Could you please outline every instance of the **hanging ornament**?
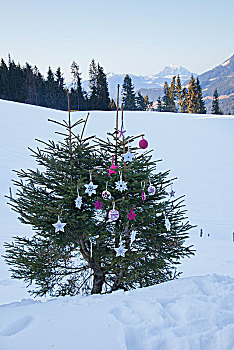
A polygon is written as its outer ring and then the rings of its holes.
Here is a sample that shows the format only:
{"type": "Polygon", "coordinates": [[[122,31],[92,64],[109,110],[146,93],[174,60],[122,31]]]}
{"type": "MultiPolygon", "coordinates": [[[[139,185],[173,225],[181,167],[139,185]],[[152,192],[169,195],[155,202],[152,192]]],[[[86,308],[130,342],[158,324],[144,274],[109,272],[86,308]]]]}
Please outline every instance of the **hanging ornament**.
{"type": "Polygon", "coordinates": [[[122,130],[118,130],[119,136],[119,138],[122,136],[124,140],[124,133],[127,131],[122,129],[124,129],[122,124],[121,129],[122,130]]]}
{"type": "Polygon", "coordinates": [[[90,177],[90,183],[83,186],[87,187],[86,188],[85,193],[87,193],[90,197],[92,194],[96,194],[96,189],[98,186],[99,185],[94,185],[92,181],[92,171],[89,171],[90,177]]]}
{"type": "Polygon", "coordinates": [[[149,182],[150,186],[148,188],[148,192],[150,196],[154,195],[156,191],[155,185],[154,187],[151,183],[150,176],[149,178],[149,182]]]}
{"type": "Polygon", "coordinates": [[[64,228],[66,224],[67,223],[62,223],[59,218],[59,217],[58,215],[58,220],[55,224],[51,224],[53,225],[55,229],[55,233],[60,232],[58,231],[64,232],[64,228]]]}
{"type": "Polygon", "coordinates": [[[125,253],[126,253],[128,249],[125,249],[121,241],[119,244],[119,247],[118,248],[114,248],[114,249],[116,252],[116,257],[120,256],[125,257],[125,253]]]}
{"type": "Polygon", "coordinates": [[[127,214],[127,215],[129,219],[129,222],[131,220],[135,220],[136,215],[133,211],[133,209],[131,206],[129,214],[127,214]]]}
{"type": "Polygon", "coordinates": [[[99,197],[96,202],[95,201],[94,205],[97,210],[101,210],[103,205],[103,203],[99,201],[99,197]]]}
{"type": "Polygon", "coordinates": [[[111,198],[111,193],[107,190],[108,182],[106,182],[106,191],[105,189],[102,193],[102,198],[105,200],[110,200],[111,198]]]}
{"type": "Polygon", "coordinates": [[[145,149],[148,147],[148,143],[147,140],[144,139],[142,135],[142,140],[140,140],[139,145],[140,148],[145,149]]]}
{"type": "Polygon", "coordinates": [[[131,245],[135,240],[135,239],[137,232],[135,230],[131,232],[131,245]]]}
{"type": "Polygon", "coordinates": [[[146,195],[144,190],[145,186],[145,182],[143,182],[143,186],[142,187],[142,183],[141,181],[142,192],[142,196],[143,204],[146,199],[146,195]]]}
{"type": "Polygon", "coordinates": [[[170,198],[175,197],[175,191],[173,191],[173,186],[172,188],[173,184],[171,182],[171,192],[168,194],[170,194],[170,198]]]}
{"type": "Polygon", "coordinates": [[[122,181],[122,172],[121,170],[120,177],[120,181],[116,182],[115,181],[116,189],[122,192],[126,190],[127,190],[127,182],[122,181]]]}
{"type": "Polygon", "coordinates": [[[115,166],[114,163],[114,156],[113,154],[112,160],[112,164],[110,168],[108,169],[107,169],[109,173],[108,177],[109,176],[110,178],[111,174],[116,174],[115,168],[116,170],[118,167],[119,166],[115,166]]]}
{"type": "Polygon", "coordinates": [[[130,146],[128,146],[128,152],[123,155],[124,162],[132,162],[133,156],[134,158],[134,154],[132,153],[131,152],[130,146]]]}
{"type": "Polygon", "coordinates": [[[169,220],[167,216],[165,214],[165,224],[167,231],[170,231],[171,225],[169,220]]]}
{"type": "Polygon", "coordinates": [[[119,212],[115,209],[115,202],[113,202],[113,209],[109,211],[109,212],[108,216],[111,221],[115,221],[118,220],[119,216],[119,212]]]}
{"type": "Polygon", "coordinates": [[[83,197],[79,196],[79,189],[77,185],[77,196],[78,194],[76,201],[75,199],[75,204],[76,208],[77,208],[81,209],[82,203],[82,198],[83,197]]]}

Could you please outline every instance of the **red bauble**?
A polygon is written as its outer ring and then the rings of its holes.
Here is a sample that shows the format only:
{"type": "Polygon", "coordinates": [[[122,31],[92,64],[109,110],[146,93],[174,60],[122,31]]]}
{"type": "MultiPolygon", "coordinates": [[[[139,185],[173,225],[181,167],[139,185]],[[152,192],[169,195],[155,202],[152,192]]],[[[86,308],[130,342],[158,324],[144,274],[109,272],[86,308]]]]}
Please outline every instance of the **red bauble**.
{"type": "Polygon", "coordinates": [[[139,147],[143,149],[146,149],[148,147],[148,143],[142,136],[142,139],[139,143],[139,147]]]}

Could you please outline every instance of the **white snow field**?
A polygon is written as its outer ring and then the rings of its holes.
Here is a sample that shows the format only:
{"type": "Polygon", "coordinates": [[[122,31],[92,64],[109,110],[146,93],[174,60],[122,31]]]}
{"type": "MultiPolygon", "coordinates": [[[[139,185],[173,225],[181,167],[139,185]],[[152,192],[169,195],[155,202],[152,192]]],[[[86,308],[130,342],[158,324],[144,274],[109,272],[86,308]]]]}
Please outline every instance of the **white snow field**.
{"type": "MultiPolygon", "coordinates": [[[[171,169],[171,177],[178,177],[173,186],[177,196],[184,194],[190,223],[198,226],[190,232],[191,239],[186,244],[195,244],[196,256],[184,260],[180,268],[183,273],[180,279],[148,288],[131,291],[127,293],[119,291],[110,295],[69,297],[54,299],[32,299],[21,281],[12,280],[2,256],[0,260],[0,350],[139,350],[234,350],[234,244],[233,240],[234,224],[234,116],[195,115],[151,112],[126,112],[124,121],[128,134],[133,135],[144,133],[155,159],[163,159],[158,165],[158,170],[171,169]],[[203,228],[203,237],[198,236],[203,228]]],[[[15,177],[11,169],[37,168],[36,163],[27,148],[40,145],[33,139],[47,140],[60,138],[53,132],[62,130],[57,125],[47,122],[48,118],[59,120],[67,119],[67,113],[48,109],[0,100],[0,125],[1,129],[0,150],[0,254],[4,253],[3,243],[12,240],[12,235],[30,235],[30,228],[19,223],[16,214],[10,208],[4,195],[9,193],[10,185],[14,196],[15,191],[10,180],[15,177]]],[[[115,125],[115,112],[91,112],[86,129],[86,136],[93,134],[104,138],[107,131],[112,131],[115,125]]],[[[73,112],[72,120],[86,116],[86,112],[73,112]]]]}

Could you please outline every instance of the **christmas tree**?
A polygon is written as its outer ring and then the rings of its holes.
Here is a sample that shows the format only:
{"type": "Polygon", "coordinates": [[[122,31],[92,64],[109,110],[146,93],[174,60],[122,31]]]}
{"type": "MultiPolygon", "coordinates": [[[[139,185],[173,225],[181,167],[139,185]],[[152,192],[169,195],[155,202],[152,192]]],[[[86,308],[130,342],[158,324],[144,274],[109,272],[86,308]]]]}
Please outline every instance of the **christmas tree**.
{"type": "Polygon", "coordinates": [[[60,134],[63,140],[57,143],[53,141],[41,142],[43,149],[31,150],[38,164],[39,169],[16,171],[18,178],[14,183],[17,189],[16,197],[9,197],[11,206],[18,214],[21,222],[32,226],[34,233],[30,238],[17,236],[12,243],[6,243],[6,261],[11,267],[12,277],[24,280],[29,285],[33,284],[32,294],[41,296],[48,293],[52,296],[75,295],[80,292],[93,294],[110,292],[120,289],[127,290],[139,287],[144,287],[174,279],[180,275],[176,267],[180,262],[180,258],[193,254],[191,247],[183,246],[191,226],[186,219],[183,198],[176,198],[171,179],[168,178],[169,172],[156,172],[157,161],[152,159],[151,151],[146,150],[148,143],[143,136],[127,136],[124,129],[122,109],[122,126],[118,128],[118,103],[117,105],[116,127],[113,133],[108,133],[107,141],[94,137],[83,138],[87,118],[71,124],[70,113],[68,122],[54,122],[66,130],[60,134]],[[79,133],[74,132],[79,128],[79,133]]]}

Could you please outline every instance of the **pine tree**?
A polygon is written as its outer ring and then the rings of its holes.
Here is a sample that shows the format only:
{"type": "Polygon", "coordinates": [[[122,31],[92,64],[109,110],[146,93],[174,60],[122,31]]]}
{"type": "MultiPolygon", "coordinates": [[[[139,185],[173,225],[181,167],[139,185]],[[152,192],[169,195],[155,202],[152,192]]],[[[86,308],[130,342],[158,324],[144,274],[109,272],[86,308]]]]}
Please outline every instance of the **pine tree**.
{"type": "Polygon", "coordinates": [[[55,122],[66,129],[67,135],[61,142],[41,141],[44,149],[31,150],[39,166],[38,170],[25,170],[15,171],[19,178],[13,182],[18,190],[15,198],[9,198],[12,208],[18,213],[21,222],[32,226],[34,233],[30,238],[16,236],[13,243],[6,243],[6,261],[11,267],[13,278],[23,279],[28,285],[34,284],[33,294],[42,296],[48,293],[53,296],[75,295],[81,291],[94,294],[114,291],[120,289],[126,290],[153,285],[176,278],[179,274],[176,267],[182,257],[193,254],[191,247],[185,247],[184,243],[191,225],[185,220],[183,198],[168,198],[168,188],[171,181],[168,177],[169,172],[155,172],[157,162],[152,160],[150,152],[138,152],[138,147],[131,147],[136,154],[131,161],[127,161],[130,151],[126,146],[134,141],[136,137],[125,138],[125,146],[127,153],[123,162],[124,147],[122,138],[116,140],[116,133],[109,134],[107,141],[96,138],[82,139],[83,131],[76,135],[75,129],[84,121],[80,120],[71,126],[70,122],[55,122]],[[142,184],[147,186],[150,194],[144,197],[142,184]],[[107,182],[111,196],[106,191],[107,182]],[[119,210],[119,219],[116,212],[110,210],[119,210]],[[116,169],[113,163],[116,158],[116,169]]]}
{"type": "Polygon", "coordinates": [[[171,83],[169,90],[170,102],[170,106],[169,108],[171,112],[177,112],[176,103],[175,105],[176,91],[176,87],[175,82],[176,76],[174,76],[171,83]]]}
{"type": "Polygon", "coordinates": [[[74,101],[75,102],[71,101],[74,105],[72,109],[83,110],[85,110],[85,100],[82,88],[81,80],[82,82],[81,75],[81,74],[79,70],[79,66],[74,60],[71,65],[72,83],[72,85],[74,93],[72,94],[72,98],[74,101]]]}
{"type": "Polygon", "coordinates": [[[134,86],[133,86],[131,77],[127,74],[124,79],[124,81],[122,87],[122,96],[123,108],[126,110],[136,110],[135,95],[134,90],[134,86]]]}
{"type": "Polygon", "coordinates": [[[108,85],[106,75],[104,72],[104,69],[98,63],[97,70],[97,105],[96,109],[101,110],[110,110],[110,100],[109,96],[108,85]]]}
{"type": "Polygon", "coordinates": [[[193,75],[191,75],[191,79],[190,79],[188,88],[187,97],[187,109],[188,113],[196,113],[197,107],[197,93],[196,84],[193,75]]]}
{"type": "Polygon", "coordinates": [[[196,113],[201,114],[206,114],[206,110],[205,103],[203,100],[202,91],[200,84],[199,78],[197,76],[196,84],[197,100],[196,109],[196,113]]]}
{"type": "Polygon", "coordinates": [[[45,82],[45,89],[46,101],[46,105],[47,107],[56,109],[57,105],[57,98],[56,93],[57,88],[55,79],[54,74],[52,71],[51,67],[49,67],[48,70],[47,74],[47,78],[45,82]]]}
{"type": "Polygon", "coordinates": [[[164,95],[162,101],[163,99],[163,111],[166,112],[170,112],[171,105],[171,101],[170,96],[169,87],[167,82],[165,82],[164,87],[164,95]]]}
{"type": "Polygon", "coordinates": [[[186,113],[188,112],[187,97],[187,90],[188,89],[184,88],[183,87],[181,95],[180,110],[181,113],[186,113]]]}
{"type": "Polygon", "coordinates": [[[89,84],[90,90],[89,105],[89,109],[96,109],[97,107],[97,99],[98,101],[97,92],[97,79],[98,71],[97,66],[94,59],[92,59],[89,69],[89,84]]]}
{"type": "Polygon", "coordinates": [[[137,110],[141,111],[145,111],[146,109],[146,101],[142,94],[139,91],[138,94],[136,98],[135,98],[137,110]]]}
{"type": "Polygon", "coordinates": [[[218,114],[218,115],[222,114],[222,111],[220,110],[219,103],[219,98],[217,89],[216,87],[214,91],[212,105],[211,114],[218,114]]]}
{"type": "Polygon", "coordinates": [[[178,75],[177,77],[176,90],[175,89],[178,102],[179,110],[181,112],[183,112],[184,108],[184,102],[182,93],[182,89],[181,85],[180,76],[178,75]]]}
{"type": "Polygon", "coordinates": [[[159,112],[162,112],[163,110],[160,95],[157,100],[157,109],[155,109],[159,112]]]}

